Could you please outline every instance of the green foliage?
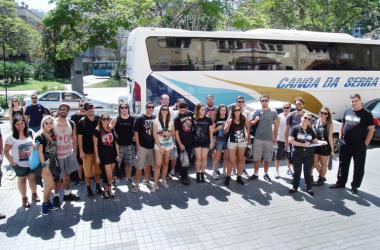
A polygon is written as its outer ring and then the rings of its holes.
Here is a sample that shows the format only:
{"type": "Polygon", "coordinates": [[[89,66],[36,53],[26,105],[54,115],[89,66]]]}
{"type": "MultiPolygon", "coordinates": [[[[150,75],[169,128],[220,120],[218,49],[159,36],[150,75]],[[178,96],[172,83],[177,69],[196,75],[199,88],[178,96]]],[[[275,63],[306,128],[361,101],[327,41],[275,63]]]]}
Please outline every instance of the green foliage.
{"type": "Polygon", "coordinates": [[[6,100],[4,95],[1,95],[0,98],[0,106],[4,109],[8,109],[8,104],[6,100]]]}
{"type": "Polygon", "coordinates": [[[5,65],[5,73],[4,70],[4,66],[2,62],[0,65],[0,73],[3,77],[5,74],[5,81],[12,84],[12,83],[19,82],[23,83],[28,78],[32,77],[33,71],[33,67],[30,65],[22,61],[17,61],[19,62],[6,62],[5,65]]]}
{"type": "Polygon", "coordinates": [[[38,64],[35,64],[34,67],[34,79],[37,80],[50,80],[54,79],[54,70],[51,64],[47,63],[42,63],[38,64]]]}

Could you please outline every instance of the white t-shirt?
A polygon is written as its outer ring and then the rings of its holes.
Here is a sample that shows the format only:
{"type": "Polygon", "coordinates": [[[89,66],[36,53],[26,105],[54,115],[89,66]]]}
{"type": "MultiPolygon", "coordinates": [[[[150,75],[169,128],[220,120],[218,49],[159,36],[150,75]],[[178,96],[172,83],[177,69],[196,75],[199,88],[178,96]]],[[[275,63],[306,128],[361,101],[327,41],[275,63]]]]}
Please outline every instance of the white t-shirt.
{"type": "MultiPolygon", "coordinates": [[[[164,130],[158,118],[157,117],[154,121],[155,126],[156,124],[159,141],[162,147],[166,148],[173,147],[174,145],[173,137],[171,136],[165,137],[160,134],[164,131],[162,130],[164,130]]],[[[172,119],[170,119],[167,130],[168,132],[172,132],[174,129],[174,123],[172,119]]]]}
{"type": "Polygon", "coordinates": [[[16,163],[18,165],[21,167],[29,167],[29,162],[28,160],[30,156],[33,149],[32,138],[28,136],[27,138],[20,140],[21,139],[16,139],[12,136],[10,136],[6,139],[5,144],[12,145],[11,151],[11,155],[13,159],[16,163]]]}
{"type": "Polygon", "coordinates": [[[287,117],[289,117],[290,113],[286,117],[284,113],[281,113],[278,117],[280,121],[279,127],[277,140],[283,142],[285,142],[285,135],[286,125],[287,117]]]}

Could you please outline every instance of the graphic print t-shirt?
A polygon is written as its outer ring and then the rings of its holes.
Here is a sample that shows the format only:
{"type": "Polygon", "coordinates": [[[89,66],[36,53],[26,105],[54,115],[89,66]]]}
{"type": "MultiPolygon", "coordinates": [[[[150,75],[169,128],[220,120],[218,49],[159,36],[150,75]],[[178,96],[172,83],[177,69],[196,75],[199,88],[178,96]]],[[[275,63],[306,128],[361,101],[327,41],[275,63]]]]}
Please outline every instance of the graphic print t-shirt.
{"type": "Polygon", "coordinates": [[[227,117],[223,118],[219,118],[215,120],[215,128],[219,128],[217,127],[222,126],[222,129],[220,130],[216,130],[218,131],[214,133],[214,137],[215,135],[218,139],[222,139],[226,137],[225,136],[224,127],[227,120],[227,117]]]}
{"type": "Polygon", "coordinates": [[[368,131],[368,126],[374,125],[373,117],[372,113],[364,109],[357,111],[351,109],[347,109],[344,114],[343,119],[344,128],[343,126],[343,137],[345,144],[350,145],[363,145],[367,135],[368,131]]]}
{"type": "Polygon", "coordinates": [[[139,142],[142,147],[149,149],[153,149],[154,145],[153,130],[153,122],[156,117],[153,115],[149,117],[144,114],[136,118],[133,128],[133,131],[138,133],[139,137],[139,142]]]}
{"type": "Polygon", "coordinates": [[[174,121],[174,124],[175,130],[179,132],[179,136],[181,140],[182,144],[190,146],[192,142],[192,136],[193,116],[193,112],[189,111],[185,114],[180,114],[180,112],[174,121]]]}
{"type": "Polygon", "coordinates": [[[31,154],[33,148],[32,143],[32,138],[30,137],[21,140],[19,139],[15,139],[15,138],[11,136],[6,139],[5,144],[12,145],[11,152],[12,157],[18,166],[23,167],[29,167],[29,163],[28,160],[31,154]]]}
{"type": "Polygon", "coordinates": [[[162,132],[167,131],[171,134],[171,133],[174,129],[174,125],[173,120],[171,120],[168,122],[168,126],[164,128],[165,125],[160,122],[158,118],[157,117],[154,121],[155,126],[156,124],[158,137],[161,146],[165,147],[169,147],[173,146],[174,141],[172,136],[165,136],[165,138],[162,134],[162,132]]]}
{"type": "MultiPolygon", "coordinates": [[[[316,136],[312,128],[309,127],[305,130],[298,125],[297,125],[292,129],[291,134],[291,136],[296,139],[294,140],[301,143],[305,143],[307,142],[312,143],[313,140],[316,139],[316,136]]],[[[296,148],[303,148],[301,147],[296,146],[292,148],[298,149],[296,148]]]]}
{"type": "Polygon", "coordinates": [[[245,141],[246,139],[245,132],[244,127],[245,129],[245,125],[244,122],[240,124],[236,124],[232,123],[230,127],[229,134],[230,142],[235,143],[240,143],[245,141]]]}
{"type": "Polygon", "coordinates": [[[104,155],[108,155],[108,153],[113,153],[115,150],[116,152],[116,146],[115,141],[116,139],[115,132],[113,129],[109,131],[100,131],[97,129],[95,129],[93,135],[97,138],[98,142],[98,148],[99,154],[100,156],[104,155]]]}
{"type": "Polygon", "coordinates": [[[199,120],[194,119],[193,140],[193,143],[197,145],[199,144],[206,145],[210,144],[210,139],[209,126],[212,125],[212,121],[211,118],[207,117],[205,117],[198,119],[199,120]]]}

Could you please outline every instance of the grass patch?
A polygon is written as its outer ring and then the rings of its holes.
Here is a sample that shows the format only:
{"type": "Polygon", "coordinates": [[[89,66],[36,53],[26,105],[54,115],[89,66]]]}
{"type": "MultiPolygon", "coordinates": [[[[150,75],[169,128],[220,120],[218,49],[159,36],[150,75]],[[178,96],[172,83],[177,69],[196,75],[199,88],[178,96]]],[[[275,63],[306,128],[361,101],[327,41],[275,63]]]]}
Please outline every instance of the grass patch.
{"type": "MultiPolygon", "coordinates": [[[[28,80],[23,83],[20,83],[8,85],[8,90],[18,91],[23,90],[36,90],[37,92],[42,90],[55,89],[63,90],[65,87],[66,83],[60,79],[58,83],[58,81],[42,81],[32,80],[28,80]]],[[[5,86],[1,85],[2,89],[3,88],[5,86]]]]}
{"type": "Polygon", "coordinates": [[[128,83],[121,81],[121,83],[120,84],[119,80],[111,79],[110,79],[94,84],[92,84],[88,86],[85,87],[88,88],[100,88],[117,87],[126,87],[128,83]]]}

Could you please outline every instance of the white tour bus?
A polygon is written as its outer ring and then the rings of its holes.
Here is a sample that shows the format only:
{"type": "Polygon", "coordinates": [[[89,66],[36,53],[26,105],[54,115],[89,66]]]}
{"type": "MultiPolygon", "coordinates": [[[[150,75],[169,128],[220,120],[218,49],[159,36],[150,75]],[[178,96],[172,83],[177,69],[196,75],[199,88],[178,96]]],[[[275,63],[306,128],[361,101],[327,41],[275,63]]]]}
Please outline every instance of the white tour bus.
{"type": "Polygon", "coordinates": [[[206,95],[214,95],[216,105],[223,103],[228,105],[234,102],[237,96],[242,96],[247,100],[257,100],[261,94],[267,94],[274,100],[294,102],[295,97],[300,96],[305,99],[307,109],[316,113],[322,105],[330,106],[335,119],[341,119],[343,112],[349,105],[349,96],[353,93],[360,93],[363,102],[380,97],[380,41],[372,40],[358,39],[346,34],[287,30],[258,29],[245,32],[214,32],[190,31],[162,28],[136,28],[130,34],[128,40],[127,71],[133,92],[133,104],[135,112],[145,111],[145,102],[150,101],[158,105],[160,96],[165,93],[170,96],[171,105],[180,97],[184,98],[192,109],[198,102],[205,102],[206,95]]]}

